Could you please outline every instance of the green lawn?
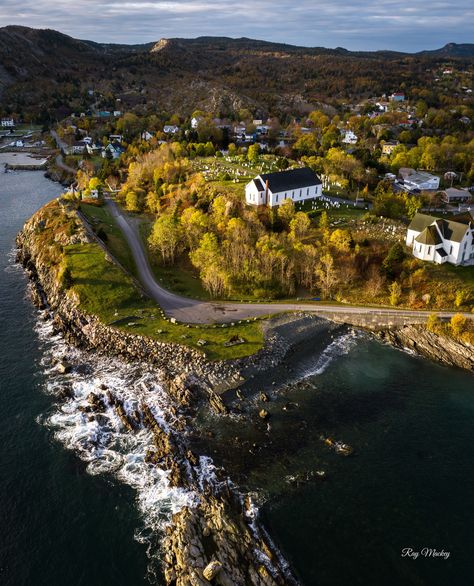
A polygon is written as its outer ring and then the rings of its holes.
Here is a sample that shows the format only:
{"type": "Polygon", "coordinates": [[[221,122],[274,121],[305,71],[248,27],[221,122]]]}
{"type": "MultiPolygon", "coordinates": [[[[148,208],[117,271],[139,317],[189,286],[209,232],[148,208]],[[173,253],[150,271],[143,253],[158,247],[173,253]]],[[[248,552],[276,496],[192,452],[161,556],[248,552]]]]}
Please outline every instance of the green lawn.
{"type": "Polygon", "coordinates": [[[110,251],[125,268],[137,278],[136,267],[132,254],[120,228],[117,225],[114,219],[105,206],[100,206],[91,204],[81,203],[79,208],[92,225],[95,231],[105,242],[110,251]]]}
{"type": "Polygon", "coordinates": [[[220,325],[198,326],[183,324],[174,324],[164,318],[161,309],[152,301],[142,296],[133,285],[131,280],[115,265],[107,261],[101,248],[96,243],[71,245],[64,248],[66,266],[70,272],[72,283],[71,287],[79,296],[81,307],[87,313],[97,315],[103,323],[131,333],[144,335],[163,342],[171,342],[199,349],[211,360],[235,359],[253,354],[263,347],[263,332],[258,320],[245,321],[224,327],[220,325]],[[223,345],[233,336],[242,337],[246,342],[240,345],[229,347],[223,345]],[[201,347],[197,344],[198,340],[205,340],[207,344],[201,347]]]}

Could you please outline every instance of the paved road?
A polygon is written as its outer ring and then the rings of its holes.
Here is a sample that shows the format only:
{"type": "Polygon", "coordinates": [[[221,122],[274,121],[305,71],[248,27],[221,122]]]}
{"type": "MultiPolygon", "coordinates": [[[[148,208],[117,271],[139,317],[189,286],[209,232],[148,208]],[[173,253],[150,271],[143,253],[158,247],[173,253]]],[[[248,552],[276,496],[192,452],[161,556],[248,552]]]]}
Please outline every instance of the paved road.
{"type": "MultiPolygon", "coordinates": [[[[55,159],[55,162],[58,167],[75,176],[77,170],[69,166],[65,163],[63,159],[62,154],[58,154],[55,159]]],[[[58,147],[62,152],[68,146],[59,136],[56,131],[52,130],[51,135],[56,142],[58,147]]]]}
{"type": "MultiPolygon", "coordinates": [[[[231,322],[280,312],[295,311],[306,311],[315,313],[325,316],[332,314],[351,315],[370,318],[375,315],[385,319],[396,318],[416,319],[427,318],[428,312],[386,309],[382,308],[328,305],[316,303],[260,303],[208,302],[190,299],[171,292],[164,288],[156,281],[151,269],[137,229],[137,225],[126,217],[114,201],[107,199],[106,204],[118,225],[122,230],[130,248],[135,261],[139,278],[145,290],[161,307],[169,317],[173,317],[182,322],[197,323],[231,322]]],[[[450,312],[438,312],[439,317],[449,317],[454,314],[450,312]]]]}

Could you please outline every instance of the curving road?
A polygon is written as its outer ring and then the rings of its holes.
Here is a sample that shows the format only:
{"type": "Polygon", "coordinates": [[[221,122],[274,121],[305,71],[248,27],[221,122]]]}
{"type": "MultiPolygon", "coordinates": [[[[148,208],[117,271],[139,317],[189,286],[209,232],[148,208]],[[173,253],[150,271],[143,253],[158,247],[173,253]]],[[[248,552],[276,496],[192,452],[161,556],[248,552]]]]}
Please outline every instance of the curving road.
{"type": "MultiPolygon", "coordinates": [[[[106,205],[123,233],[129,245],[136,264],[140,282],[147,294],[159,304],[168,317],[173,317],[178,321],[198,324],[224,322],[231,322],[275,313],[297,311],[303,311],[315,313],[325,317],[336,314],[370,318],[379,317],[386,321],[391,319],[396,320],[419,321],[427,318],[430,312],[390,309],[369,307],[328,305],[317,303],[246,303],[224,302],[209,302],[196,300],[180,296],[165,289],[156,281],[152,271],[135,222],[129,221],[113,200],[106,199],[106,205]]],[[[438,312],[439,317],[451,317],[455,313],[449,312],[438,312]]]]}

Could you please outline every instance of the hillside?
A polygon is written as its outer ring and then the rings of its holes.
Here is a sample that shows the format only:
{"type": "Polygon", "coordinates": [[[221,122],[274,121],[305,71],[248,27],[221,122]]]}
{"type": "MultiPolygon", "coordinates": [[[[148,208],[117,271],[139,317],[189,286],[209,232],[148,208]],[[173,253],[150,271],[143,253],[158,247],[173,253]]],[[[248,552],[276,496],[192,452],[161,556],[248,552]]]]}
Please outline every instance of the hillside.
{"type": "Polygon", "coordinates": [[[116,98],[120,99],[125,109],[146,110],[151,108],[187,114],[198,108],[209,109],[226,116],[245,106],[255,112],[305,112],[321,101],[356,99],[418,85],[429,80],[429,70],[447,61],[472,62],[474,55],[474,45],[449,45],[437,51],[428,51],[413,55],[386,51],[372,52],[351,52],[344,49],[307,48],[244,38],[204,37],[193,39],[167,39],[143,45],[112,45],[74,39],[56,31],[11,26],[0,29],[0,107],[18,113],[32,110],[37,114],[54,111],[53,117],[60,118],[69,111],[86,110],[94,105],[112,109],[116,98]],[[99,105],[87,96],[90,88],[105,96],[99,105]]]}

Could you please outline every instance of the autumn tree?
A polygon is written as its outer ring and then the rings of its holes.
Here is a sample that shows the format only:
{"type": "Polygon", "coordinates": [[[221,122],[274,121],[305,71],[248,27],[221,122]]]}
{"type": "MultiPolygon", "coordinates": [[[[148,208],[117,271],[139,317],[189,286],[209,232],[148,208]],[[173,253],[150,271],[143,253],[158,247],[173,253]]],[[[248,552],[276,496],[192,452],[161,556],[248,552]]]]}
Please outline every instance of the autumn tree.
{"type": "Polygon", "coordinates": [[[337,229],[332,232],[330,238],[330,243],[336,248],[341,251],[348,252],[352,244],[352,237],[350,231],[343,229],[337,229]]]}
{"type": "Polygon", "coordinates": [[[173,214],[168,213],[159,217],[155,222],[151,233],[148,240],[150,246],[152,250],[157,251],[161,254],[163,264],[173,264],[177,253],[182,249],[183,239],[182,227],[179,221],[173,214]]]}
{"type": "Polygon", "coordinates": [[[250,145],[248,149],[247,156],[248,161],[253,164],[254,164],[258,163],[259,159],[260,151],[260,147],[258,143],[253,143],[255,144],[250,145]]]}
{"type": "Polygon", "coordinates": [[[319,263],[316,269],[316,274],[319,280],[319,285],[325,298],[331,298],[334,288],[338,283],[339,280],[337,272],[334,266],[334,260],[331,254],[328,252],[319,258],[319,263]]]}
{"type": "Polygon", "coordinates": [[[450,328],[452,333],[455,338],[460,338],[467,329],[468,325],[468,318],[460,314],[455,314],[450,321],[450,328]]]}
{"type": "Polygon", "coordinates": [[[278,208],[277,213],[279,218],[286,227],[288,227],[295,214],[295,209],[294,204],[292,200],[287,198],[282,203],[278,208]]]}
{"type": "Polygon", "coordinates": [[[306,237],[308,233],[311,226],[311,221],[307,214],[303,212],[297,212],[294,216],[289,223],[290,233],[290,237],[300,240],[306,237]]]}
{"type": "Polygon", "coordinates": [[[395,281],[389,286],[390,300],[390,304],[394,306],[398,305],[400,302],[402,291],[401,285],[396,281],[395,281]]]}

